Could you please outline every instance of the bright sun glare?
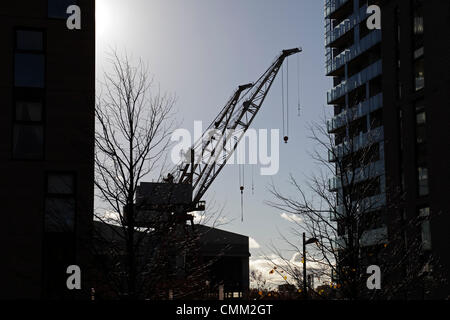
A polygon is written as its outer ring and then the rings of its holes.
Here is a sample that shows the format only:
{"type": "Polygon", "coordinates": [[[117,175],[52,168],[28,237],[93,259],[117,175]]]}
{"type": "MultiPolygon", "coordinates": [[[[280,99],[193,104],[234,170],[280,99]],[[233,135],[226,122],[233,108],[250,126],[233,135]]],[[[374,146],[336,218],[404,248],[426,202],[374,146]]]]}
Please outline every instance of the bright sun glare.
{"type": "Polygon", "coordinates": [[[102,37],[107,31],[111,26],[111,20],[112,20],[111,16],[110,7],[107,3],[108,0],[97,0],[96,5],[96,33],[97,37],[102,37]]]}

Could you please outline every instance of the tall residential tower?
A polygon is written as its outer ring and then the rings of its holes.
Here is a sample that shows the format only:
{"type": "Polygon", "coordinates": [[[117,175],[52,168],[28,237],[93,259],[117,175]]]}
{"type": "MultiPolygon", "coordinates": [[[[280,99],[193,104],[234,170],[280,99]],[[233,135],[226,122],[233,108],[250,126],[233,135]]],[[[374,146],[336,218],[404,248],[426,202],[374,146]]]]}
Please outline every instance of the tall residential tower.
{"type": "MultiPolygon", "coordinates": [[[[348,141],[352,141],[354,147],[351,152],[358,158],[358,148],[369,144],[373,146],[370,160],[373,171],[370,177],[373,188],[367,201],[372,204],[372,211],[380,215],[379,221],[367,230],[367,240],[362,246],[370,246],[380,242],[387,243],[401,231],[398,221],[406,221],[420,217],[421,221],[419,227],[404,231],[405,248],[410,245],[411,233],[421,236],[421,256],[434,255],[437,259],[435,265],[429,266],[430,270],[450,280],[450,202],[447,195],[450,190],[450,169],[448,162],[450,150],[450,43],[445,39],[450,39],[450,2],[438,0],[325,0],[326,40],[326,74],[333,78],[333,87],[328,93],[328,104],[334,107],[334,117],[328,122],[328,131],[334,135],[338,156],[348,141]],[[368,29],[367,19],[372,13],[367,8],[376,4],[381,10],[381,29],[368,29]]],[[[424,289],[419,294],[425,298],[429,297],[446,298],[450,293],[448,284],[443,283],[429,292],[424,289]]],[[[340,172],[337,168],[337,177],[330,182],[330,189],[340,195],[346,187],[339,183],[340,172]]],[[[334,156],[330,156],[330,161],[335,161],[334,156]]]]}

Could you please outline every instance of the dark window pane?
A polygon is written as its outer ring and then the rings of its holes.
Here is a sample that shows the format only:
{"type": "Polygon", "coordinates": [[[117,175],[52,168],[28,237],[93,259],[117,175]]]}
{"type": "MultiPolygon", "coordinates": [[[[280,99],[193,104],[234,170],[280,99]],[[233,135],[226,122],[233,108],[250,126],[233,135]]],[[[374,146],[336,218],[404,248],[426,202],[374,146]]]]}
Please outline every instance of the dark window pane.
{"type": "Polygon", "coordinates": [[[40,125],[14,125],[13,142],[13,154],[14,158],[19,159],[41,159],[43,156],[43,127],[40,125]]]}
{"type": "Polygon", "coordinates": [[[414,35],[413,42],[414,48],[418,48],[422,46],[423,44],[424,36],[423,38],[424,32],[424,24],[423,9],[422,5],[420,5],[415,8],[414,7],[413,27],[414,35]]]}
{"type": "Polygon", "coordinates": [[[419,216],[422,217],[429,217],[430,215],[430,208],[428,207],[423,207],[425,208],[420,208],[419,211],[419,216]]]}
{"type": "Polygon", "coordinates": [[[417,91],[423,89],[425,84],[424,65],[424,60],[425,59],[421,58],[417,60],[416,60],[414,64],[415,85],[415,90],[417,91]]]}
{"type": "Polygon", "coordinates": [[[18,30],[16,34],[17,40],[17,49],[24,50],[31,50],[42,51],[43,49],[43,33],[40,31],[18,30]]]}
{"type": "Polygon", "coordinates": [[[430,221],[428,220],[424,221],[423,220],[421,227],[422,249],[425,250],[430,250],[432,249],[431,236],[431,232],[430,221]]]}
{"type": "Polygon", "coordinates": [[[44,83],[45,63],[44,55],[39,54],[16,53],[15,58],[15,86],[20,87],[44,87],[44,83]]]}
{"type": "Polygon", "coordinates": [[[51,18],[59,18],[66,19],[68,16],[67,12],[66,14],[67,8],[71,5],[73,5],[77,4],[77,0],[48,0],[48,17],[51,18]]]}
{"type": "Polygon", "coordinates": [[[62,194],[66,195],[75,193],[74,192],[74,179],[73,175],[69,174],[50,174],[48,177],[48,183],[47,192],[53,194],[62,194]]]}
{"type": "Polygon", "coordinates": [[[420,102],[416,102],[415,107],[416,112],[418,113],[424,111],[425,111],[425,106],[423,101],[418,101],[420,102]]]}
{"type": "Polygon", "coordinates": [[[74,199],[70,198],[47,198],[45,204],[45,232],[71,232],[74,230],[75,216],[75,203],[74,199]]]}
{"type": "Polygon", "coordinates": [[[423,111],[416,114],[416,122],[418,125],[422,125],[426,124],[426,115],[425,111],[423,111]]]}
{"type": "Polygon", "coordinates": [[[420,165],[425,165],[427,162],[427,147],[426,143],[421,143],[417,144],[417,164],[420,165]]]}
{"type": "Polygon", "coordinates": [[[426,127],[424,126],[418,126],[416,130],[416,140],[417,144],[422,144],[426,142],[426,127]]]}
{"type": "Polygon", "coordinates": [[[418,178],[419,196],[424,196],[428,195],[429,191],[428,182],[428,169],[424,167],[419,167],[418,170],[418,178]]]}
{"type": "Polygon", "coordinates": [[[423,35],[424,33],[424,20],[422,15],[421,17],[421,13],[422,12],[418,11],[415,13],[416,15],[414,18],[414,35],[423,35]]]}
{"type": "Polygon", "coordinates": [[[16,101],[16,120],[19,121],[27,121],[38,122],[42,121],[42,103],[40,102],[20,101],[16,101]]]}
{"type": "Polygon", "coordinates": [[[424,47],[421,47],[417,49],[414,52],[414,59],[417,59],[423,56],[424,54],[424,47]]]}

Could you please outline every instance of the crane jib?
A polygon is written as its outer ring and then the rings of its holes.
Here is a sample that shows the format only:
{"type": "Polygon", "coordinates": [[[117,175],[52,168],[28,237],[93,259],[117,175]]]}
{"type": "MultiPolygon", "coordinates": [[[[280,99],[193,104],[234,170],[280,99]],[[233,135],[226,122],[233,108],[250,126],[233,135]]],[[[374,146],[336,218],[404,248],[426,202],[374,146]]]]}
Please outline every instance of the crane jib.
{"type": "Polygon", "coordinates": [[[178,183],[191,184],[193,189],[193,208],[199,202],[205,193],[226,164],[260,109],[285,59],[292,55],[302,52],[302,48],[294,48],[283,51],[256,82],[240,86],[239,87],[202,136],[191,149],[191,162],[183,164],[172,171],[172,175],[177,174],[177,179],[178,183]],[[241,130],[238,139],[234,142],[233,146],[230,150],[226,150],[227,154],[225,161],[217,161],[217,157],[222,153],[217,148],[225,148],[226,142],[232,138],[224,134],[227,129],[241,130]],[[196,163],[193,156],[199,154],[198,159],[207,159],[202,163],[196,163]],[[210,129],[215,129],[218,135],[211,135],[207,133],[210,129]],[[219,140],[224,142],[218,143],[219,140]]]}

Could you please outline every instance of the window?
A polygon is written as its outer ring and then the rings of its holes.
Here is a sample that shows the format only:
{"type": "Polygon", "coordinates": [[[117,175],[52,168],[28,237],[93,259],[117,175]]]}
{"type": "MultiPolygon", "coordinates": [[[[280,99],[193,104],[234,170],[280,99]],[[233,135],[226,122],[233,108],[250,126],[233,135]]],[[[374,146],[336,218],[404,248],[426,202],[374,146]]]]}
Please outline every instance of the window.
{"type": "Polygon", "coordinates": [[[416,114],[416,143],[418,144],[422,144],[426,143],[426,115],[425,111],[422,111],[416,114]]]}
{"type": "Polygon", "coordinates": [[[22,29],[15,32],[15,48],[14,79],[15,87],[14,91],[13,114],[12,153],[14,159],[23,160],[42,159],[44,154],[44,94],[45,73],[44,36],[43,31],[22,29]]]}
{"type": "Polygon", "coordinates": [[[421,166],[419,166],[417,170],[418,180],[418,190],[419,196],[424,196],[428,195],[429,191],[428,178],[428,168],[421,166]]]}
{"type": "Polygon", "coordinates": [[[24,160],[29,159],[38,159],[42,158],[43,154],[43,144],[44,136],[43,127],[39,125],[23,124],[15,124],[13,131],[13,154],[15,159],[20,159],[24,160]]]}
{"type": "Polygon", "coordinates": [[[370,125],[372,129],[377,128],[383,125],[383,116],[382,109],[378,109],[370,114],[370,121],[371,121],[370,125]]]}
{"type": "Polygon", "coordinates": [[[67,12],[67,8],[71,5],[76,5],[78,1],[76,0],[48,0],[48,16],[49,18],[62,19],[66,19],[68,16],[67,12]]]}
{"type": "Polygon", "coordinates": [[[424,59],[424,27],[423,8],[422,1],[415,0],[413,3],[413,45],[414,49],[413,54],[414,63],[413,67],[414,73],[414,86],[416,92],[424,88],[425,84],[424,59]]]}
{"type": "Polygon", "coordinates": [[[15,86],[22,87],[44,87],[44,55],[34,54],[17,53],[15,56],[15,86]]]}
{"type": "Polygon", "coordinates": [[[420,40],[422,36],[423,38],[424,32],[424,23],[423,12],[423,8],[421,3],[416,3],[418,4],[415,4],[413,20],[413,28],[414,36],[416,40],[420,40]]]}
{"type": "Polygon", "coordinates": [[[430,221],[428,220],[426,220],[422,222],[421,227],[422,248],[424,250],[430,250],[432,249],[431,244],[431,234],[430,221]]]}
{"type": "Polygon", "coordinates": [[[43,51],[44,48],[43,43],[43,35],[41,31],[25,30],[18,30],[16,33],[16,49],[20,50],[37,51],[43,51]]]}
{"type": "Polygon", "coordinates": [[[76,178],[75,174],[69,173],[48,173],[46,177],[45,196],[44,226],[43,257],[43,283],[45,287],[45,291],[49,298],[64,298],[68,293],[64,277],[67,266],[73,264],[75,260],[75,243],[76,203],[76,178]]]}
{"type": "Polygon", "coordinates": [[[397,99],[401,99],[402,97],[402,85],[400,76],[401,64],[401,58],[400,60],[401,54],[400,50],[401,38],[400,16],[400,10],[398,6],[395,11],[395,25],[396,39],[395,45],[396,51],[396,58],[397,62],[396,67],[396,83],[397,81],[396,90],[396,95],[397,99]]]}
{"type": "Polygon", "coordinates": [[[419,217],[423,218],[423,220],[421,224],[421,231],[422,249],[425,250],[430,250],[432,249],[431,242],[431,229],[429,217],[430,217],[430,208],[428,207],[424,207],[419,209],[419,217]]]}
{"type": "Polygon", "coordinates": [[[423,36],[424,32],[424,28],[423,17],[421,12],[421,8],[417,8],[415,12],[414,21],[414,34],[416,38],[423,36]]]}
{"type": "Polygon", "coordinates": [[[419,209],[419,216],[421,217],[428,218],[430,215],[430,207],[424,207],[419,209]]]}
{"type": "Polygon", "coordinates": [[[45,71],[44,40],[42,31],[30,30],[17,30],[16,33],[15,58],[14,69],[14,82],[16,87],[33,87],[44,88],[45,71]]]}
{"type": "Polygon", "coordinates": [[[427,134],[426,121],[427,119],[425,106],[422,100],[415,103],[415,124],[416,146],[416,160],[417,170],[418,192],[419,196],[424,196],[428,195],[429,191],[428,184],[428,176],[427,153],[427,134]]]}
{"type": "Polygon", "coordinates": [[[73,232],[75,224],[75,213],[76,209],[75,200],[75,179],[73,174],[48,174],[47,179],[45,206],[45,232],[73,232]]]}
{"type": "Polygon", "coordinates": [[[15,102],[15,115],[16,121],[26,121],[37,122],[42,121],[42,102],[40,101],[20,101],[20,100],[15,102]]]}
{"type": "Polygon", "coordinates": [[[423,46],[419,48],[414,51],[414,59],[417,59],[423,56],[424,54],[424,48],[423,46]]]}
{"type": "Polygon", "coordinates": [[[414,82],[415,90],[415,91],[419,91],[425,87],[425,80],[424,65],[424,61],[423,57],[420,58],[415,60],[414,63],[414,76],[415,84],[414,82]]]}

